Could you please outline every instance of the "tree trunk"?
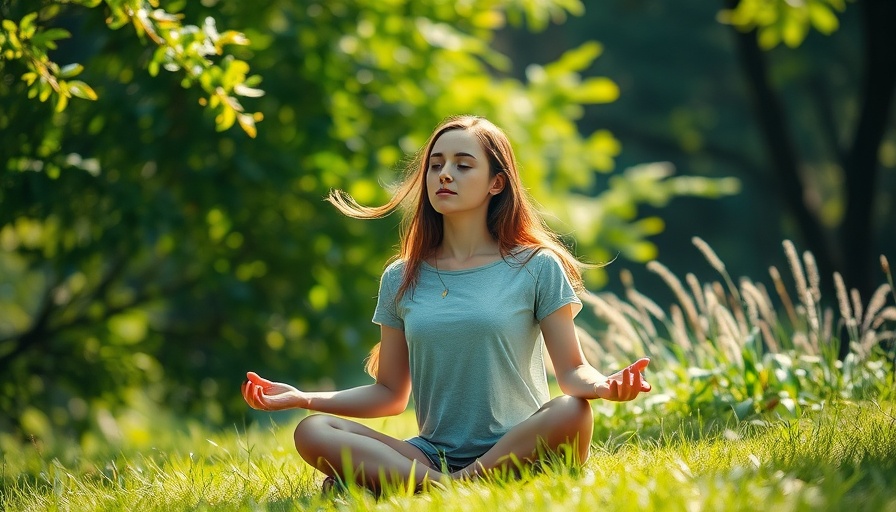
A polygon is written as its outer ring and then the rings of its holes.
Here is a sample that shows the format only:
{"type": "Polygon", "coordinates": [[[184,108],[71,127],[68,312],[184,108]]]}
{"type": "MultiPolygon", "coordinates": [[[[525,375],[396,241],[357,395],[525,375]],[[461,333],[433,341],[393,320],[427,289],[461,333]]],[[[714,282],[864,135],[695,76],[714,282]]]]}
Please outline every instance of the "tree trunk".
{"type": "MultiPolygon", "coordinates": [[[[781,99],[770,84],[764,52],[759,48],[756,30],[743,32],[733,27],[739,59],[753,104],[760,132],[768,152],[769,164],[777,183],[777,189],[782,198],[782,202],[796,221],[806,246],[814,255],[821,275],[830,277],[837,268],[838,259],[823,228],[804,200],[805,191],[799,175],[799,161],[781,99]]],[[[734,8],[739,0],[727,0],[728,7],[734,8]]]]}
{"type": "Polygon", "coordinates": [[[864,0],[857,7],[862,10],[864,45],[862,86],[860,98],[860,111],[851,146],[847,154],[844,168],[847,202],[845,215],[842,223],[840,240],[845,254],[844,269],[844,278],[848,286],[857,288],[865,299],[869,298],[874,288],[877,264],[873,217],[879,162],[878,158],[879,148],[887,128],[896,87],[896,3],[892,0],[864,0]]]}

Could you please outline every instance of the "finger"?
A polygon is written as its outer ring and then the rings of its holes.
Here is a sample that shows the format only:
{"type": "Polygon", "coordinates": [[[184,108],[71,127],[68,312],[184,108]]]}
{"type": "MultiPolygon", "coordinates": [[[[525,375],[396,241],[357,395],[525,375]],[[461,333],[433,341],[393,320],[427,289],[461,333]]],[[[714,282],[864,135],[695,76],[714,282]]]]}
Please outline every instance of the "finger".
{"type": "Polygon", "coordinates": [[[648,392],[652,390],[652,386],[647,382],[645,376],[641,372],[637,372],[638,382],[634,383],[635,388],[642,392],[648,392]]]}
{"type": "Polygon", "coordinates": [[[244,399],[251,407],[252,405],[252,401],[250,385],[252,384],[247,381],[241,385],[241,392],[244,399]]]}
{"type": "Polygon", "coordinates": [[[259,410],[263,408],[261,403],[259,399],[259,393],[260,387],[254,384],[249,386],[249,399],[251,403],[254,408],[259,410]]]}
{"type": "Polygon", "coordinates": [[[249,397],[251,401],[253,408],[257,409],[261,409],[263,408],[262,404],[259,400],[259,392],[261,388],[259,386],[252,384],[248,385],[249,393],[249,397]]]}
{"type": "Polygon", "coordinates": [[[254,398],[252,394],[253,391],[251,383],[245,382],[242,387],[242,394],[247,404],[253,409],[257,409],[254,398]]]}
{"type": "Polygon", "coordinates": [[[637,390],[640,386],[636,387],[636,380],[641,373],[629,367],[625,372],[625,386],[622,391],[623,396],[625,400],[632,400],[637,394],[637,390]]]}
{"type": "Polygon", "coordinates": [[[640,372],[645,370],[648,366],[650,362],[650,358],[641,358],[636,361],[628,367],[640,372]]]}
{"type": "Polygon", "coordinates": [[[260,376],[254,372],[249,371],[251,372],[247,372],[247,378],[253,383],[257,385],[270,386],[272,382],[260,376]]]}
{"type": "Polygon", "coordinates": [[[270,396],[265,393],[265,388],[260,386],[259,385],[257,394],[259,406],[264,410],[268,411],[272,410],[271,407],[271,401],[270,396]]]}
{"type": "Polygon", "coordinates": [[[633,375],[632,387],[630,391],[631,391],[631,398],[634,399],[643,389],[643,381],[641,373],[636,370],[633,375]]]}

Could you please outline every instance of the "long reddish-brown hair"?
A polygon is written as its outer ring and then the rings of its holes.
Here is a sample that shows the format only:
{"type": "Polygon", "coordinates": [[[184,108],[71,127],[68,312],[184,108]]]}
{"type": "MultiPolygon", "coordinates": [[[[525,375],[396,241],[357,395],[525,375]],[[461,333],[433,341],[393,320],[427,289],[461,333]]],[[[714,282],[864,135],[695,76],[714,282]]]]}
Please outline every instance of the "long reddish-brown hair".
{"type": "MultiPolygon", "coordinates": [[[[486,154],[492,176],[504,173],[505,185],[501,191],[491,198],[487,214],[487,229],[498,243],[502,257],[507,257],[519,249],[530,249],[529,258],[539,250],[546,249],[555,254],[576,291],[584,290],[581,271],[585,265],[572,255],[556,234],[545,223],[534,207],[521,181],[514,153],[505,133],[485,118],[468,115],[449,117],[436,128],[423,148],[418,151],[408,167],[404,178],[397,187],[391,199],[383,206],[369,207],[360,205],[348,194],[339,190],[331,192],[327,200],[347,216],[364,219],[380,218],[390,214],[405,203],[410,207],[402,220],[400,248],[397,258],[405,262],[403,277],[396,297],[397,301],[417,283],[421,262],[434,255],[444,236],[443,216],[434,209],[429,200],[426,188],[426,175],[433,146],[442,134],[454,130],[466,130],[477,138],[486,154]]],[[[368,372],[376,378],[379,350],[379,344],[372,350],[366,366],[368,372]]]]}

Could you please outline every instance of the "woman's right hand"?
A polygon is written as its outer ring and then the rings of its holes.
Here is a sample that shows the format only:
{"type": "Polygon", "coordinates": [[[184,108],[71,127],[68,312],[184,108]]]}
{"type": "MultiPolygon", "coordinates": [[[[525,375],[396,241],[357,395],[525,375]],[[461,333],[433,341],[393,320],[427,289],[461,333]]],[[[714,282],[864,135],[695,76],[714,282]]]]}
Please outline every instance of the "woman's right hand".
{"type": "Polygon", "coordinates": [[[303,407],[305,400],[304,394],[299,390],[291,385],[267,380],[252,372],[247,372],[247,381],[243,383],[241,388],[243,397],[249,406],[257,410],[276,411],[303,407]]]}

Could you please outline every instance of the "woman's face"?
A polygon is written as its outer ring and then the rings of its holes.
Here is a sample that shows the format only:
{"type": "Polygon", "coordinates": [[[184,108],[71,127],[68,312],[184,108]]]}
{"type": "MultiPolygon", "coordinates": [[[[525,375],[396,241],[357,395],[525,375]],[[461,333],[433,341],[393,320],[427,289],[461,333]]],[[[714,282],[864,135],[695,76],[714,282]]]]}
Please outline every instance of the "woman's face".
{"type": "Polygon", "coordinates": [[[481,210],[485,213],[492,195],[498,193],[503,187],[503,179],[492,175],[487,157],[477,138],[467,130],[458,129],[443,133],[435,142],[429,157],[426,180],[428,198],[436,211],[444,215],[481,210]]]}

